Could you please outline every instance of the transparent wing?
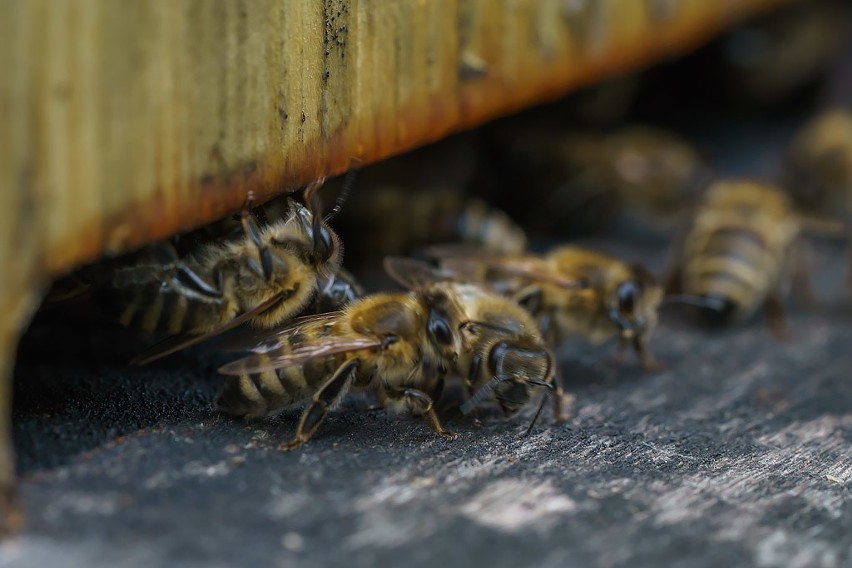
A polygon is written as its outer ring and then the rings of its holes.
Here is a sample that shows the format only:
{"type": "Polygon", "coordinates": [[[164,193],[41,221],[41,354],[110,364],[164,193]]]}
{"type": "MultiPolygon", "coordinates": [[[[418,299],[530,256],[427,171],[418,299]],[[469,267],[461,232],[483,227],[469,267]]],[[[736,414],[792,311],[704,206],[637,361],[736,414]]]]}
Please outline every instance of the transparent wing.
{"type": "Polygon", "coordinates": [[[529,280],[548,283],[567,289],[581,289],[589,286],[587,278],[579,274],[575,275],[559,273],[552,270],[541,257],[529,254],[510,255],[500,254],[493,251],[460,245],[443,245],[429,248],[426,253],[440,261],[442,271],[455,279],[472,280],[482,280],[489,282],[508,277],[518,277],[529,280]]]}
{"type": "Polygon", "coordinates": [[[131,365],[142,365],[147,364],[189,347],[208,340],[245,323],[254,317],[276,306],[283,300],[283,295],[276,295],[250,310],[239,315],[228,322],[206,333],[197,335],[189,335],[183,334],[170,337],[145,350],[130,361],[131,365]]]}
{"type": "Polygon", "coordinates": [[[425,262],[411,258],[387,256],[384,260],[383,264],[386,272],[391,278],[403,287],[410,290],[415,289],[438,282],[452,280],[452,277],[443,273],[438,269],[425,262]]]}
{"type": "Polygon", "coordinates": [[[216,345],[219,350],[228,352],[243,351],[251,351],[259,353],[265,353],[278,347],[287,339],[307,325],[321,325],[325,323],[330,323],[336,320],[342,315],[342,311],[336,311],[317,314],[311,314],[295,318],[276,328],[268,329],[245,328],[231,333],[217,341],[216,345]]]}
{"type": "Polygon", "coordinates": [[[263,353],[257,353],[237,360],[221,367],[218,372],[228,375],[240,375],[250,373],[255,373],[298,365],[302,364],[310,360],[360,350],[374,350],[382,348],[384,344],[381,340],[364,337],[355,337],[351,338],[333,338],[317,343],[301,345],[289,352],[277,354],[263,353]]]}

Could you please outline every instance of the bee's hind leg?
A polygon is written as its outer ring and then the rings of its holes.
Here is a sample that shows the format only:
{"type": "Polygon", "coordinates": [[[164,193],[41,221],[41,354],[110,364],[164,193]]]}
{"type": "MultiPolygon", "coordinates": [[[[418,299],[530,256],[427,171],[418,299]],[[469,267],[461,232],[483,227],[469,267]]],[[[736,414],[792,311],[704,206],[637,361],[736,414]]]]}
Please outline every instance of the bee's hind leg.
{"type": "Polygon", "coordinates": [[[302,413],[294,438],[288,442],[280,444],[277,448],[281,451],[289,451],[297,448],[306,442],[313,436],[332,408],[337,405],[349,389],[353,381],[358,363],[358,359],[351,359],[339,367],[332,377],[313,396],[309,405],[302,413]]]}
{"type": "Polygon", "coordinates": [[[773,292],[767,298],[764,304],[764,312],[766,320],[770,330],[777,339],[784,341],[791,339],[791,333],[781,296],[778,292],[773,292]]]}
{"type": "Polygon", "coordinates": [[[663,369],[664,365],[656,360],[647,345],[648,339],[646,335],[638,334],[633,337],[632,341],[633,347],[644,371],[649,372],[655,372],[663,369]]]}
{"type": "Polygon", "coordinates": [[[151,246],[151,252],[157,262],[161,265],[163,273],[162,278],[162,286],[171,286],[184,289],[194,293],[213,298],[222,298],[223,278],[222,267],[218,265],[214,267],[212,284],[183,263],[172,243],[160,243],[151,246]]]}

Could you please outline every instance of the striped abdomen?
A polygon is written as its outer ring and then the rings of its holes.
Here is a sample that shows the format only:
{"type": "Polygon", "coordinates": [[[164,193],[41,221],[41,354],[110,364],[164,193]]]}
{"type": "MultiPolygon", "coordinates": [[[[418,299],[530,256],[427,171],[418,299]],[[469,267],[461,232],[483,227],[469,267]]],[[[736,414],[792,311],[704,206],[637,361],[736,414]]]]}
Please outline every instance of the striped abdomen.
{"type": "Polygon", "coordinates": [[[787,247],[773,246],[756,230],[747,226],[737,227],[717,227],[707,232],[695,231],[686,243],[682,276],[682,286],[683,292],[713,300],[720,308],[713,314],[723,319],[744,319],[753,314],[762,304],[777,284],[788,253],[787,247]]]}
{"type": "MultiPolygon", "coordinates": [[[[343,354],[312,358],[302,363],[256,373],[228,377],[217,401],[218,409],[235,416],[254,418],[275,414],[309,398],[317,392],[322,386],[352,354],[343,354]]],[[[280,354],[288,354],[303,341],[303,336],[298,333],[290,337],[288,341],[265,356],[261,356],[261,360],[280,354]]]]}
{"type": "Polygon", "coordinates": [[[207,297],[196,294],[188,294],[180,288],[162,286],[157,269],[142,266],[118,271],[110,284],[95,291],[94,298],[101,308],[120,324],[149,331],[167,331],[173,334],[182,333],[204,333],[232,319],[238,313],[238,307],[224,298],[207,297]]]}

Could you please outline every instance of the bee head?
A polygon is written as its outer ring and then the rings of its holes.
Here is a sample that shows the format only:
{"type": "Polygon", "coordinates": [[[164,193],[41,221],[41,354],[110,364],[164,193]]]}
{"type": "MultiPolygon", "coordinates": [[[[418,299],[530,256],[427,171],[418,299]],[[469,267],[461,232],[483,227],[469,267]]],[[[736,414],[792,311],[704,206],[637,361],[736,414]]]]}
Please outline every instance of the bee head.
{"type": "Polygon", "coordinates": [[[521,342],[499,341],[491,346],[486,362],[486,370],[491,379],[474,393],[473,397],[462,406],[462,412],[467,414],[492,392],[505,416],[510,417],[528,405],[538,387],[552,388],[552,356],[546,349],[535,345],[526,346],[521,342]]]}

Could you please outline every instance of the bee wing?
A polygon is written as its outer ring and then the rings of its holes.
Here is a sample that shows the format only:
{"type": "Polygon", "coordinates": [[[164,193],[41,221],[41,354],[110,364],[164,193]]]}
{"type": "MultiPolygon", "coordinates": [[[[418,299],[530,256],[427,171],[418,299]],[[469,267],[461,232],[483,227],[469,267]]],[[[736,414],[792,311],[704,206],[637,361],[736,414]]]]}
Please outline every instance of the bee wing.
{"type": "Polygon", "coordinates": [[[582,289],[590,287],[590,283],[587,277],[581,275],[561,274],[554,273],[543,266],[541,262],[525,262],[502,262],[489,265],[489,268],[492,272],[509,276],[515,276],[534,281],[552,284],[564,289],[582,289]]]}
{"type": "Polygon", "coordinates": [[[529,254],[507,255],[484,249],[462,245],[441,245],[427,248],[427,254],[440,260],[442,269],[457,279],[476,280],[494,280],[500,277],[519,277],[530,280],[549,283],[567,289],[581,289],[589,286],[588,279],[581,275],[559,274],[549,270],[542,258],[529,254]]]}
{"type": "Polygon", "coordinates": [[[280,345],[282,340],[299,331],[301,327],[307,324],[318,324],[332,321],[340,317],[341,311],[313,314],[295,318],[276,328],[268,329],[247,328],[235,331],[217,342],[217,348],[225,352],[244,351],[253,351],[258,353],[270,351],[280,345]]]}
{"type": "Polygon", "coordinates": [[[384,343],[379,339],[364,337],[354,337],[352,338],[337,338],[317,343],[301,345],[292,351],[275,355],[270,355],[266,353],[257,353],[234,361],[219,368],[220,373],[228,375],[240,375],[250,373],[255,373],[298,365],[302,364],[312,359],[330,356],[353,351],[380,349],[384,343]]]}
{"type": "Polygon", "coordinates": [[[451,280],[451,277],[443,273],[438,269],[422,261],[410,258],[389,256],[384,259],[383,266],[388,275],[395,281],[403,287],[410,290],[438,282],[451,280]]]}
{"type": "Polygon", "coordinates": [[[179,351],[207,340],[245,323],[257,315],[272,308],[282,301],[283,295],[279,294],[265,301],[254,308],[239,315],[223,325],[204,334],[194,335],[179,335],[170,337],[144,351],[132,359],[130,365],[144,365],[179,351]]]}

